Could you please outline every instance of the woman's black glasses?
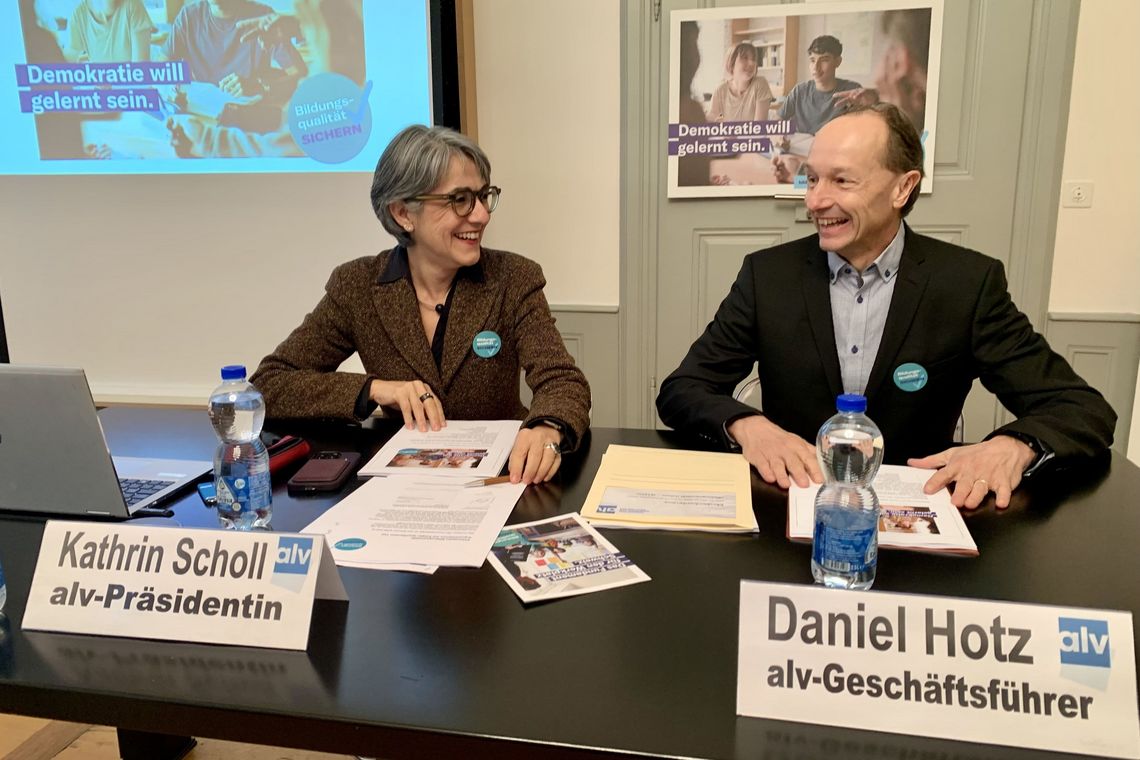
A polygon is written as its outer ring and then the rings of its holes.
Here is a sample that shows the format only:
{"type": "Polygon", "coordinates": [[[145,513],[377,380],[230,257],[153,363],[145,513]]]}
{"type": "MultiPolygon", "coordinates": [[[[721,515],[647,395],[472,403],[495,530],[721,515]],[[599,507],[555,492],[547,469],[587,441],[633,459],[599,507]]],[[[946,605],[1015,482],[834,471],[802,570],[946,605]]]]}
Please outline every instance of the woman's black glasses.
{"type": "Polygon", "coordinates": [[[407,200],[421,201],[434,200],[444,200],[449,202],[456,214],[462,217],[468,216],[474,209],[476,198],[482,203],[489,213],[495,210],[502,190],[495,186],[487,186],[477,191],[464,188],[448,194],[426,194],[413,197],[407,200]]]}

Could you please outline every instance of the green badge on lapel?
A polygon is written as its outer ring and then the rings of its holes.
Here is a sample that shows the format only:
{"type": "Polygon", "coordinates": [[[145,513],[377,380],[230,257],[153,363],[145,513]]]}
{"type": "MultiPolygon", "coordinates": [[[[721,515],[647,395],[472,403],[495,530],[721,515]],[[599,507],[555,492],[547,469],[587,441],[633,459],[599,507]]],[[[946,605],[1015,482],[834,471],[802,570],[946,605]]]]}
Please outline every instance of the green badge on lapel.
{"type": "Polygon", "coordinates": [[[501,349],[502,343],[500,336],[493,331],[482,331],[475,336],[472,343],[473,349],[476,355],[482,358],[490,358],[498,354],[501,349]]]}
{"type": "Polygon", "coordinates": [[[908,362],[897,367],[892,375],[895,385],[903,391],[914,392],[923,388],[928,383],[928,372],[922,365],[912,362],[908,362]]]}

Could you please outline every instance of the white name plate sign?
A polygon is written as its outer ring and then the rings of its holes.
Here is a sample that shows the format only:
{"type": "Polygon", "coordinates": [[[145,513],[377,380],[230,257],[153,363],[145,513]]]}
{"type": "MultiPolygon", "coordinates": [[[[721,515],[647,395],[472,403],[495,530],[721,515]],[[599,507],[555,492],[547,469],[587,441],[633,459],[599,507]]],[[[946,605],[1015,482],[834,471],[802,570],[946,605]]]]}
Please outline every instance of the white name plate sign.
{"type": "Polygon", "coordinates": [[[46,524],[23,622],[24,629],[300,650],[306,649],[314,598],[348,600],[323,536],[262,532],[246,532],[61,521],[51,521],[46,524]]]}
{"type": "Polygon", "coordinates": [[[741,583],[737,699],[737,715],[741,715],[1054,751],[1140,759],[1140,734],[1132,618],[1131,613],[889,593],[840,591],[815,587],[745,581],[741,583]]]}

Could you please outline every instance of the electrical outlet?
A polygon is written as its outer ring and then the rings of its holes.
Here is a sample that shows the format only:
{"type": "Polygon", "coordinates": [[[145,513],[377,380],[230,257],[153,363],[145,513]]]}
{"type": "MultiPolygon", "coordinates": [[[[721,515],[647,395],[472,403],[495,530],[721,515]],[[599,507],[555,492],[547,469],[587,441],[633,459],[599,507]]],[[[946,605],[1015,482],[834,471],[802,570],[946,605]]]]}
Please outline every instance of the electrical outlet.
{"type": "Polygon", "coordinates": [[[1069,208],[1089,208],[1093,205],[1094,185],[1091,181],[1065,181],[1062,188],[1062,206],[1069,208]]]}

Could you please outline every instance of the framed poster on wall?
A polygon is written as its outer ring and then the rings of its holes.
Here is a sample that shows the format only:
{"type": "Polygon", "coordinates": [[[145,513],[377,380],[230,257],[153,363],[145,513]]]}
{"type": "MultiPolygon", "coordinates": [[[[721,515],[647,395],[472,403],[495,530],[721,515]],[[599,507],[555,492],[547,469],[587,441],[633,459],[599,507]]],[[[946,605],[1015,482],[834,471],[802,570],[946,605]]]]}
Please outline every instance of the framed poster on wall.
{"type": "Polygon", "coordinates": [[[871,1],[749,6],[672,12],[669,83],[668,166],[669,198],[771,196],[802,192],[807,183],[802,171],[816,132],[839,113],[858,104],[885,102],[898,106],[923,136],[926,175],[921,192],[931,192],[942,21],[942,0],[879,0],[871,1]]]}

